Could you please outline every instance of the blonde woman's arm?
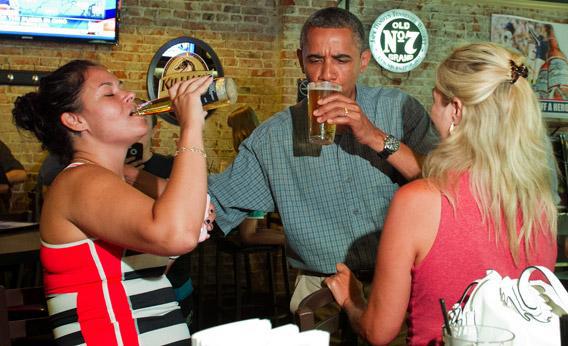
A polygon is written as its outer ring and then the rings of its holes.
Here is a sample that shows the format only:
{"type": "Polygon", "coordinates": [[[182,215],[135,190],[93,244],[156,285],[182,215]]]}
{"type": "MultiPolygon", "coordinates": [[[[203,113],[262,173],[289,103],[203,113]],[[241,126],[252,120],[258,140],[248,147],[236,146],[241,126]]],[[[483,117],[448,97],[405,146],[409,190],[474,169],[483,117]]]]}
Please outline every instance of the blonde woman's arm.
{"type": "Polygon", "coordinates": [[[423,180],[416,180],[402,187],[394,196],[386,218],[378,249],[372,290],[366,305],[354,279],[343,268],[338,266],[339,273],[325,280],[340,305],[346,310],[354,327],[364,339],[373,345],[385,345],[392,341],[398,334],[405,318],[411,290],[411,268],[421,262],[433,244],[439,223],[440,207],[440,194],[423,180]]]}

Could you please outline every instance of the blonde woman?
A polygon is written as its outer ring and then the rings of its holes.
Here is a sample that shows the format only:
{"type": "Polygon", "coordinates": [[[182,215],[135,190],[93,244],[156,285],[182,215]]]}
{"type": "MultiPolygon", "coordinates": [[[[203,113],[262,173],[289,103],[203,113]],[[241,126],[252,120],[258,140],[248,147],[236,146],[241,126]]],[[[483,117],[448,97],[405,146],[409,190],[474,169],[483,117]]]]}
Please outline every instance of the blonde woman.
{"type": "Polygon", "coordinates": [[[441,344],[442,319],[438,298],[454,303],[472,280],[484,276],[487,269],[496,269],[501,275],[515,277],[528,265],[541,265],[553,269],[556,259],[556,211],[551,188],[553,171],[547,161],[551,150],[536,98],[526,78],[527,71],[519,55],[491,43],[477,43],[458,48],[438,67],[431,114],[432,120],[439,132],[442,142],[427,158],[423,168],[424,178],[407,184],[396,193],[387,216],[378,249],[374,279],[368,303],[361,296],[359,283],[344,264],[337,264],[337,273],[326,280],[338,303],[347,311],[354,328],[373,345],[386,344],[395,338],[406,316],[408,327],[407,342],[411,345],[441,344]]]}

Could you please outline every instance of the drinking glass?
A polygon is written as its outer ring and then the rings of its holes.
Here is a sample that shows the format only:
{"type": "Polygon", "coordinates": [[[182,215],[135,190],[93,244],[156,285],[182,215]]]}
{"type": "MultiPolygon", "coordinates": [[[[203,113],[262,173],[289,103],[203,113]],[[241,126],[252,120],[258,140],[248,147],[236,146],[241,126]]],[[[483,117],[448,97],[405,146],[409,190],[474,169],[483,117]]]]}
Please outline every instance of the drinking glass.
{"type": "Polygon", "coordinates": [[[327,81],[322,81],[318,82],[310,82],[308,85],[308,112],[309,134],[309,142],[321,145],[327,145],[333,143],[335,136],[336,128],[336,124],[329,124],[326,122],[322,123],[318,123],[316,119],[313,115],[313,111],[319,107],[318,102],[319,99],[326,97],[334,93],[341,92],[342,89],[340,85],[327,81]]]}
{"type": "Polygon", "coordinates": [[[444,345],[449,346],[474,346],[479,345],[498,346],[513,346],[514,334],[510,331],[506,329],[496,327],[480,325],[466,325],[462,326],[452,326],[451,329],[452,336],[447,335],[445,327],[444,330],[444,345]]]}

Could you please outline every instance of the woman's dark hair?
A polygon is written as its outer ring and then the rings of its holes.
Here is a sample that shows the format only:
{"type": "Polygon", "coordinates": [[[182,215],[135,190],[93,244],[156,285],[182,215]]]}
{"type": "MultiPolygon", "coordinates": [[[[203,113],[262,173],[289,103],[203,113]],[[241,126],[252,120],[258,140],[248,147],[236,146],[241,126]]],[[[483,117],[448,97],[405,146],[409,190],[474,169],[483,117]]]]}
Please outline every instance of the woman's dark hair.
{"type": "Polygon", "coordinates": [[[83,60],[74,60],[64,65],[40,80],[38,92],[31,92],[17,98],[12,111],[13,119],[17,127],[32,132],[42,144],[42,148],[61,158],[64,163],[72,158],[73,152],[71,140],[72,131],[62,124],[60,117],[64,112],[80,112],[82,108],[80,96],[85,79],[85,73],[89,68],[102,66],[94,62],[83,60]]]}

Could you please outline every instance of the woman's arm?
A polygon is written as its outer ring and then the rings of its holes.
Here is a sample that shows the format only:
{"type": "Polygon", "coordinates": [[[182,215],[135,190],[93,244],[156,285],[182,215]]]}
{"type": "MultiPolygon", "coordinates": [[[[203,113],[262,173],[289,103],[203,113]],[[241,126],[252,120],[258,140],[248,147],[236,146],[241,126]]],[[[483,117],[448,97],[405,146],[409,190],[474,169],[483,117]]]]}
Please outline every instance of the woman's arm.
{"type": "Polygon", "coordinates": [[[155,199],[159,197],[163,192],[167,184],[167,180],[156,176],[141,169],[139,169],[131,165],[126,164],[124,168],[124,174],[126,182],[130,184],[150,197],[155,199]]]}
{"type": "Polygon", "coordinates": [[[357,285],[344,269],[338,265],[339,273],[327,279],[327,283],[339,303],[347,312],[354,327],[360,335],[374,345],[386,345],[396,337],[405,318],[411,290],[411,269],[421,262],[433,244],[439,224],[440,206],[440,193],[422,179],[405,185],[395,194],[388,212],[377,251],[377,259],[371,293],[366,307],[360,292],[356,292],[357,285]]]}
{"type": "Polygon", "coordinates": [[[6,173],[6,177],[10,184],[11,185],[12,185],[24,182],[27,180],[27,174],[25,170],[23,169],[14,169],[7,172],[6,173]]]}
{"type": "Polygon", "coordinates": [[[243,243],[247,245],[284,245],[285,239],[284,232],[280,230],[269,228],[258,228],[258,219],[251,218],[247,218],[243,220],[239,226],[239,232],[240,238],[243,243]]]}

